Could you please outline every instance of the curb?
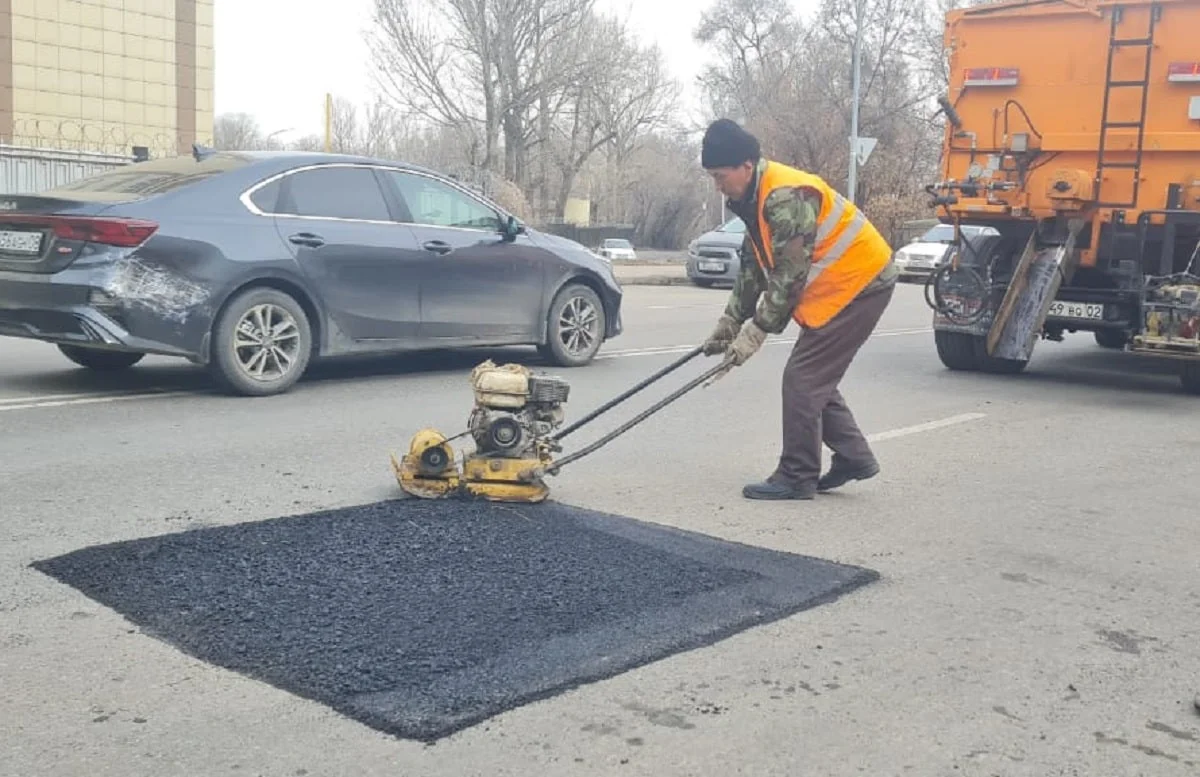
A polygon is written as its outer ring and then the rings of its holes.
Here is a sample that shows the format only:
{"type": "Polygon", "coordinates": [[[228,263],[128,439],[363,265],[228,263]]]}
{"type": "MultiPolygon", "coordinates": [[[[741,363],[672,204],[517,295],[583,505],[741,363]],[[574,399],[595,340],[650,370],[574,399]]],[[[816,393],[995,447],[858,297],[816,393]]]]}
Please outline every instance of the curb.
{"type": "Polygon", "coordinates": [[[635,276],[627,278],[616,277],[621,286],[677,286],[692,285],[692,282],[686,276],[668,275],[649,275],[645,276],[635,276]]]}

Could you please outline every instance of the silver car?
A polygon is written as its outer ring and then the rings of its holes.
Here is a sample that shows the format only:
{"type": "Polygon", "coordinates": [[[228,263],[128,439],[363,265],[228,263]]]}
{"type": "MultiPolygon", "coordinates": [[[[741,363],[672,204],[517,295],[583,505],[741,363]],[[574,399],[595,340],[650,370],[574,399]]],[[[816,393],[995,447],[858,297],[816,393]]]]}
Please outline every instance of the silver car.
{"type": "Polygon", "coordinates": [[[609,238],[602,241],[595,253],[605,259],[610,260],[636,260],[637,256],[632,244],[626,239],[609,238]]]}
{"type": "Polygon", "coordinates": [[[739,250],[745,237],[745,223],[739,218],[734,218],[716,229],[703,234],[693,241],[688,247],[687,276],[696,285],[710,287],[718,283],[732,283],[736,278],[740,268],[739,250]]]}
{"type": "MultiPolygon", "coordinates": [[[[902,279],[912,279],[925,278],[934,273],[943,261],[954,238],[954,226],[947,224],[938,224],[895,252],[894,259],[902,279]]],[[[988,226],[962,225],[962,232],[969,237],[999,234],[994,228],[988,226]]]]}

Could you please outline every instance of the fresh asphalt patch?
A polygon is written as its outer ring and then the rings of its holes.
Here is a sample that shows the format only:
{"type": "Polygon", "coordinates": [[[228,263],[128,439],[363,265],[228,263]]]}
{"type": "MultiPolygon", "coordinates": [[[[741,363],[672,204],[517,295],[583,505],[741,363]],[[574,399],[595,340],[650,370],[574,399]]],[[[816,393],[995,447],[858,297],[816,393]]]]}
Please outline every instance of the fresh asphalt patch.
{"type": "Polygon", "coordinates": [[[398,737],[431,742],[506,711],[683,651],[705,646],[744,630],[830,601],[879,577],[873,570],[723,541],[715,538],[551,502],[529,505],[403,499],[264,521],[198,530],[92,547],[35,563],[31,566],[123,615],[147,633],[193,656],[327,706],[366,725],[398,737]]]}

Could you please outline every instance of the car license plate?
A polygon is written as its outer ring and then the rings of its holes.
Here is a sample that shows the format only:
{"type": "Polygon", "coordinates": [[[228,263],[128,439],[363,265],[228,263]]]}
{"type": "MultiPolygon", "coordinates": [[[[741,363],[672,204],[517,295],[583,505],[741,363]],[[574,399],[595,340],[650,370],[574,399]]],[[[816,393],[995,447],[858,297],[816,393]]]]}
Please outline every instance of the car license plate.
{"type": "Polygon", "coordinates": [[[1056,300],[1049,307],[1049,315],[1058,318],[1067,318],[1091,320],[1103,320],[1104,304],[1093,303],[1071,302],[1056,300]]]}
{"type": "Polygon", "coordinates": [[[698,266],[701,271],[716,272],[723,272],[725,269],[725,264],[718,262],[699,262],[698,266]]]}
{"type": "Polygon", "coordinates": [[[41,250],[41,244],[43,236],[42,232],[35,232],[0,230],[0,251],[9,253],[30,254],[39,254],[41,250]]]}

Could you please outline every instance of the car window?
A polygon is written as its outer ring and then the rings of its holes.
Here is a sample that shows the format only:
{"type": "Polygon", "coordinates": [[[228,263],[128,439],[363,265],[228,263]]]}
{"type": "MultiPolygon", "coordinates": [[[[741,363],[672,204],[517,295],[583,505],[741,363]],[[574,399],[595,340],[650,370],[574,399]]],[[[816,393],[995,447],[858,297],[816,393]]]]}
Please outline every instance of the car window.
{"type": "Polygon", "coordinates": [[[99,199],[131,201],[171,191],[207,179],[224,172],[238,169],[251,163],[248,158],[236,153],[216,153],[197,161],[191,156],[178,156],[144,162],[126,164],[111,170],[83,177],[40,192],[44,196],[59,196],[71,199],[99,199]]]}
{"type": "MultiPolygon", "coordinates": [[[[919,242],[936,243],[949,243],[953,241],[955,233],[953,225],[943,224],[931,228],[919,238],[919,242]]],[[[962,233],[968,237],[974,237],[998,234],[994,228],[985,226],[971,225],[965,225],[961,227],[962,233]]]]}
{"type": "Polygon", "coordinates": [[[921,242],[948,242],[954,239],[954,228],[950,225],[939,225],[928,230],[920,239],[921,242]]]}
{"type": "Polygon", "coordinates": [[[302,171],[286,177],[278,210],[278,214],[343,219],[381,221],[392,220],[384,195],[371,169],[362,167],[326,167],[302,171]]]}
{"type": "Polygon", "coordinates": [[[745,222],[740,218],[734,218],[717,229],[718,232],[741,233],[745,233],[745,222]]]}
{"type": "Polygon", "coordinates": [[[495,211],[457,189],[453,187],[425,176],[395,171],[389,171],[412,217],[413,223],[446,227],[478,229],[496,232],[502,228],[501,218],[495,211]]]}
{"type": "Polygon", "coordinates": [[[250,195],[250,199],[257,208],[264,213],[271,214],[276,213],[282,186],[282,179],[277,179],[257,189],[250,195]]]}

